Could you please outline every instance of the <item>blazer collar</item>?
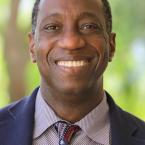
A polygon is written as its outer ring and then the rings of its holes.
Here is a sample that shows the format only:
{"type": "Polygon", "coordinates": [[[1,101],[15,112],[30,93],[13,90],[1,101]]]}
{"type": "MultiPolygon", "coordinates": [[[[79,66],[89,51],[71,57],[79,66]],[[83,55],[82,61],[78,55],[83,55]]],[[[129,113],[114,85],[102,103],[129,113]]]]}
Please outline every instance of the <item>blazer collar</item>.
{"type": "Polygon", "coordinates": [[[129,113],[125,112],[115,104],[113,100],[110,96],[111,95],[107,94],[107,100],[109,104],[110,120],[111,125],[111,129],[112,145],[145,145],[145,140],[142,138],[141,137],[142,135],[143,136],[143,132],[141,132],[139,128],[135,122],[134,119],[136,118],[132,116],[129,113]]]}

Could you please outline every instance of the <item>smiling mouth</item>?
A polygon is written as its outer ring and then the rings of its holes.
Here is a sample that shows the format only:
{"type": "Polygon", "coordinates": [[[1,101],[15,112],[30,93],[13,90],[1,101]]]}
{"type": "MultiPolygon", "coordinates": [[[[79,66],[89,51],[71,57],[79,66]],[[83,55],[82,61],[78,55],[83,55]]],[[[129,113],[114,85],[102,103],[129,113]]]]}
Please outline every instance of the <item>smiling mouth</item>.
{"type": "Polygon", "coordinates": [[[87,60],[78,60],[76,61],[57,61],[56,65],[57,64],[59,66],[70,68],[71,67],[82,67],[88,65],[89,61],[87,60]]]}

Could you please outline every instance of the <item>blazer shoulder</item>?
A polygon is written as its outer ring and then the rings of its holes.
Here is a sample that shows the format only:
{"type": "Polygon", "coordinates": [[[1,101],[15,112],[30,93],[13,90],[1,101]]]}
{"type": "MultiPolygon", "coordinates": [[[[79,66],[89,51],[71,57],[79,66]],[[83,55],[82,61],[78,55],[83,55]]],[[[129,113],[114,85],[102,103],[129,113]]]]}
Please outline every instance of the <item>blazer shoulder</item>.
{"type": "Polygon", "coordinates": [[[136,116],[126,111],[117,105],[112,98],[108,93],[106,93],[107,95],[107,102],[109,103],[110,113],[113,118],[115,116],[122,121],[124,120],[125,121],[129,122],[133,122],[138,126],[142,128],[145,128],[145,121],[142,120],[136,116]]]}
{"type": "Polygon", "coordinates": [[[36,88],[30,96],[23,97],[23,98],[17,101],[12,103],[1,109],[0,110],[0,120],[4,120],[9,116],[13,117],[13,119],[15,115],[23,114],[24,113],[28,111],[29,112],[28,110],[32,110],[33,109],[34,111],[35,106],[35,102],[37,94],[38,88],[36,88]]]}
{"type": "MultiPolygon", "coordinates": [[[[129,135],[136,137],[140,140],[145,140],[145,122],[134,115],[124,110],[117,105],[109,94],[107,94],[107,100],[109,105],[110,121],[111,119],[112,134],[116,137],[121,136],[122,136],[127,139],[127,136],[131,136],[129,135]],[[117,135],[116,131],[117,133],[119,129],[119,131],[118,136],[117,136],[117,135]]],[[[123,138],[120,137],[120,140],[121,142],[123,138]]]]}
{"type": "Polygon", "coordinates": [[[4,119],[8,117],[8,113],[10,115],[12,115],[10,110],[13,109],[11,110],[15,109],[13,110],[19,110],[20,108],[24,108],[23,107],[29,99],[28,95],[27,97],[25,97],[17,101],[11,103],[4,107],[0,109],[0,120],[6,120],[4,119]]]}
{"type": "Polygon", "coordinates": [[[134,115],[128,112],[127,112],[120,108],[120,111],[122,115],[123,115],[127,122],[135,122],[133,123],[137,125],[135,126],[138,126],[145,134],[145,121],[134,115]]]}

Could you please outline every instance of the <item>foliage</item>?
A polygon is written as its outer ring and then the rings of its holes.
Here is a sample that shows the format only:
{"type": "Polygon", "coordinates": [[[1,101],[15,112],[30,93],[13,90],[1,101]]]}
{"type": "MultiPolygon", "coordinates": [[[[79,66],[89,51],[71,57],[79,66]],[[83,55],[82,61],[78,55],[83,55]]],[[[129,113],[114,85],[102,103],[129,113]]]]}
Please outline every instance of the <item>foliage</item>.
{"type": "Polygon", "coordinates": [[[114,59],[112,63],[107,71],[105,76],[106,87],[113,95],[118,103],[119,104],[126,110],[135,114],[136,115],[145,119],[145,114],[144,116],[145,108],[144,106],[145,96],[144,84],[145,80],[145,74],[144,76],[145,70],[144,66],[145,64],[145,40],[145,33],[144,31],[145,17],[143,17],[144,9],[144,2],[143,0],[137,1],[138,0],[127,1],[115,0],[111,0],[111,2],[113,10],[113,20],[114,20],[113,31],[115,31],[117,35],[116,40],[117,47],[116,48],[116,54],[114,59]]]}

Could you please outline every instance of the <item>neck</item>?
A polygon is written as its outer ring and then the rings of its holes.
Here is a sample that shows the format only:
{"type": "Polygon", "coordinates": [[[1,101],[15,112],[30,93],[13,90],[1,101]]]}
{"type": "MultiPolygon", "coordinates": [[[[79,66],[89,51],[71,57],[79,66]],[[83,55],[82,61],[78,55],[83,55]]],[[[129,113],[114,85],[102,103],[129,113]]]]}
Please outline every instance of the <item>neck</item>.
{"type": "Polygon", "coordinates": [[[75,96],[72,95],[73,93],[68,96],[68,93],[67,96],[63,94],[64,95],[57,94],[56,91],[53,94],[52,91],[49,89],[51,88],[46,87],[46,85],[41,84],[40,88],[42,95],[44,99],[47,103],[54,111],[59,117],[65,120],[73,123],[78,121],[82,119],[85,116],[92,110],[102,101],[104,94],[103,86],[103,82],[101,78],[101,84],[99,81],[98,84],[94,89],[90,90],[87,92],[80,94],[79,94],[75,96]],[[68,98],[72,98],[70,99],[68,101],[68,98]]]}

